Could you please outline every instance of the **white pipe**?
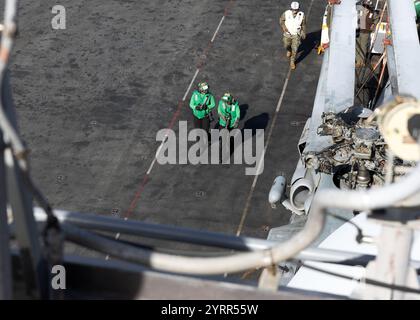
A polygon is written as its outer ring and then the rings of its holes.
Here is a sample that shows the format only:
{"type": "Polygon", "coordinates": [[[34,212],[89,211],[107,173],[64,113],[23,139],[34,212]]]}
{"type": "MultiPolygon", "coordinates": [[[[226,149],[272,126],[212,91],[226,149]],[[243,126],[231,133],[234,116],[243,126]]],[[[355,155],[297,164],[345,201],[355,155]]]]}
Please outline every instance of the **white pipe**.
{"type": "Polygon", "coordinates": [[[314,183],[308,171],[304,178],[298,180],[292,185],[290,193],[290,201],[294,208],[300,211],[304,211],[305,205],[306,200],[310,197],[313,192],[314,188],[314,183]]]}
{"type": "MultiPolygon", "coordinates": [[[[357,209],[361,211],[389,207],[411,196],[420,191],[420,166],[418,165],[410,175],[391,185],[378,189],[371,189],[367,191],[343,191],[331,189],[319,190],[314,198],[308,220],[304,228],[290,239],[273,247],[258,251],[237,254],[227,257],[204,258],[200,257],[189,257],[165,254],[136,248],[135,252],[129,250],[124,252],[130,260],[143,263],[155,269],[168,272],[201,275],[210,275],[241,272],[252,269],[276,265],[280,262],[288,260],[296,256],[313,242],[321,233],[325,223],[325,208],[357,209]]],[[[90,245],[101,251],[105,251],[107,246],[99,245],[104,241],[96,241],[87,233],[87,239],[83,240],[84,231],[80,230],[72,233],[75,238],[82,239],[84,245],[90,245]]],[[[111,247],[115,249],[115,241],[108,240],[111,247]]],[[[121,247],[117,250],[128,250],[121,243],[121,247]]]]}
{"type": "Polygon", "coordinates": [[[271,266],[294,257],[302,250],[310,245],[321,233],[324,225],[325,219],[324,209],[328,207],[362,210],[368,210],[382,208],[391,206],[417,193],[420,189],[420,167],[419,164],[410,175],[391,185],[380,189],[371,189],[368,191],[356,191],[322,190],[318,191],[314,198],[312,205],[312,209],[304,229],[288,240],[270,249],[255,252],[239,254],[228,257],[212,258],[191,258],[154,253],[150,253],[150,260],[151,266],[161,270],[176,272],[196,274],[211,274],[230,273],[243,271],[255,268],[271,266]]]}
{"type": "Polygon", "coordinates": [[[327,189],[317,193],[313,203],[314,206],[316,201],[318,204],[322,204],[329,207],[345,209],[350,209],[362,211],[389,207],[396,204],[420,191],[420,167],[417,163],[417,165],[410,175],[403,178],[397,182],[382,188],[372,189],[368,191],[344,191],[346,192],[331,189],[327,189]]]}
{"type": "MultiPolygon", "coordinates": [[[[420,166],[417,166],[410,175],[403,178],[394,184],[378,189],[371,189],[367,191],[343,191],[331,189],[319,190],[314,198],[308,220],[304,228],[294,236],[286,241],[267,249],[246,253],[237,254],[227,257],[204,258],[200,257],[189,257],[165,254],[137,248],[133,251],[123,245],[116,250],[115,241],[109,241],[110,251],[124,250],[124,255],[130,260],[146,264],[152,268],[168,272],[203,275],[234,273],[262,267],[272,266],[296,256],[313,242],[321,234],[325,221],[324,209],[328,207],[359,210],[361,211],[389,207],[417,193],[420,189],[420,166]]],[[[70,232],[85,245],[89,245],[99,251],[106,252],[107,248],[102,239],[94,239],[87,233],[84,240],[84,233],[70,232]]]]}
{"type": "Polygon", "coordinates": [[[282,204],[286,209],[292,212],[297,215],[302,215],[303,213],[303,211],[300,211],[295,208],[291,203],[290,200],[287,199],[283,201],[282,204]]]}

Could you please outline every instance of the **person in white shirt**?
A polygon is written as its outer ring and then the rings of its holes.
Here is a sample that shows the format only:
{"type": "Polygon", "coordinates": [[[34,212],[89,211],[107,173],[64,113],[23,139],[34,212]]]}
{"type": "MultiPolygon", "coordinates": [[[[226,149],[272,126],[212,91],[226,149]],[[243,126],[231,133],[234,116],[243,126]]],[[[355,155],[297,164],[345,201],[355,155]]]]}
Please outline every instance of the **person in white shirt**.
{"type": "Polygon", "coordinates": [[[287,57],[290,58],[290,66],[293,71],[296,67],[295,63],[297,52],[302,40],[305,40],[306,36],[306,19],[305,14],[301,11],[299,9],[300,6],[298,2],[291,2],[291,8],[283,13],[280,18],[280,25],[283,31],[283,42],[284,46],[287,51],[287,57]]]}

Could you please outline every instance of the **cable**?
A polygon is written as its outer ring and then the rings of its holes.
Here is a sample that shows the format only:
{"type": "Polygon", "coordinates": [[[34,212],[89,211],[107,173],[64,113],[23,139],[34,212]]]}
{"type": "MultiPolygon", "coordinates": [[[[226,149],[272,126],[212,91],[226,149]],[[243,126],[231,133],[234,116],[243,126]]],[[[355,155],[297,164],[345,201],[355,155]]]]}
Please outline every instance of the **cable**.
{"type": "MultiPolygon", "coordinates": [[[[409,293],[420,294],[420,290],[418,289],[397,285],[387,283],[371,279],[364,279],[364,283],[371,285],[385,288],[404,292],[409,293]]],[[[320,268],[312,266],[302,262],[302,266],[312,270],[324,273],[329,275],[338,277],[349,280],[356,280],[356,279],[350,276],[345,275],[327,270],[320,268]]]]}
{"type": "Polygon", "coordinates": [[[142,264],[162,271],[195,275],[212,275],[228,273],[234,273],[250,269],[259,265],[259,260],[266,266],[271,265],[271,259],[268,259],[269,253],[265,250],[237,255],[221,256],[210,258],[178,256],[161,253],[125,244],[85,230],[69,225],[64,225],[63,229],[67,240],[77,244],[123,260],[142,264]],[[254,262],[255,256],[259,258],[254,262]]]}
{"type": "MultiPolygon", "coordinates": [[[[10,99],[4,99],[4,92],[11,89],[5,87],[6,72],[17,31],[16,17],[18,4],[18,0],[6,0],[4,10],[4,27],[1,38],[0,55],[0,131],[6,147],[11,149],[14,159],[14,166],[17,166],[17,173],[15,179],[22,179],[24,184],[39,204],[44,210],[47,216],[47,221],[42,236],[45,248],[45,257],[47,262],[51,265],[61,264],[63,247],[63,237],[58,219],[56,218],[50,205],[43,195],[34,184],[29,173],[29,167],[27,159],[28,151],[20,137],[15,125],[11,122],[13,106],[10,99]]],[[[56,293],[52,289],[50,297],[56,297],[56,293]]]]}
{"type": "MultiPolygon", "coordinates": [[[[160,247],[155,246],[131,241],[119,238],[117,240],[114,236],[110,236],[102,233],[95,232],[91,232],[94,234],[100,236],[109,240],[116,240],[121,243],[130,246],[140,249],[153,251],[155,252],[176,255],[185,255],[183,256],[197,257],[199,256],[208,257],[229,256],[231,254],[227,251],[209,251],[203,252],[180,249],[175,249],[160,247]]],[[[230,249],[225,249],[228,250],[230,249]]]]}
{"type": "Polygon", "coordinates": [[[330,216],[338,220],[340,220],[350,224],[351,225],[356,228],[357,232],[356,240],[359,244],[363,242],[363,240],[365,237],[362,230],[359,226],[349,219],[343,217],[332,213],[326,213],[330,216]]]}
{"type": "Polygon", "coordinates": [[[363,76],[362,80],[363,82],[358,90],[355,95],[355,97],[358,97],[367,83],[373,78],[374,74],[374,73],[384,58],[385,56],[385,52],[380,58],[372,70],[371,68],[370,70],[366,81],[365,74],[363,76]]]}
{"type": "MultiPolygon", "coordinates": [[[[11,52],[17,27],[15,22],[17,9],[17,0],[6,0],[4,20],[4,29],[1,36],[0,59],[0,88],[3,88],[5,72],[9,61],[10,53],[11,52]]],[[[3,95],[2,97],[3,90],[0,91],[0,128],[10,141],[15,155],[18,159],[25,159],[27,151],[18,134],[6,115],[3,104],[3,95]]],[[[19,165],[25,165],[27,161],[25,161],[19,165]]]]}
{"type": "MultiPolygon", "coordinates": [[[[5,111],[5,107],[3,104],[3,90],[0,90],[0,129],[9,141],[4,141],[11,143],[6,143],[11,149],[17,160],[18,167],[20,168],[24,182],[31,191],[35,199],[44,210],[47,215],[50,224],[58,225],[58,221],[54,215],[52,208],[46,199],[34,184],[30,176],[26,157],[28,152],[18,133],[10,121],[5,111]]],[[[4,27],[1,39],[0,56],[0,88],[3,88],[5,73],[9,61],[10,53],[12,49],[17,28],[16,23],[16,17],[18,1],[16,0],[6,0],[5,8],[4,27]]]]}

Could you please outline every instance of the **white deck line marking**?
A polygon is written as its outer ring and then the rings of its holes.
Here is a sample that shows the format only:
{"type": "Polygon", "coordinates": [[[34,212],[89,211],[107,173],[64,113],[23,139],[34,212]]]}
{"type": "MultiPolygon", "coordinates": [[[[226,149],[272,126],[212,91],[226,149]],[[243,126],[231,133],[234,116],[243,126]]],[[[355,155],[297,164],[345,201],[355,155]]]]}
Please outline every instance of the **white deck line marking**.
{"type": "Polygon", "coordinates": [[[157,158],[158,155],[160,151],[163,146],[163,142],[162,142],[158,149],[158,151],[153,160],[150,166],[149,167],[148,172],[147,170],[146,175],[150,175],[151,172],[156,162],[157,158]]]}
{"type": "MultiPolygon", "coordinates": [[[[291,74],[291,70],[290,67],[283,87],[282,92],[280,97],[276,108],[274,117],[269,129],[269,133],[267,137],[267,140],[265,145],[264,150],[260,158],[258,163],[257,172],[259,172],[267,149],[271,139],[272,134],[279,112],[280,111],[285,94],[289,81],[291,74]]],[[[259,176],[260,175],[255,175],[253,181],[251,188],[246,201],[244,209],[242,213],[241,218],[236,234],[237,237],[241,234],[245,221],[246,217],[247,217],[251,201],[259,176]]]]}
{"type": "Polygon", "coordinates": [[[165,136],[165,138],[160,145],[153,160],[146,173],[146,175],[149,175],[151,172],[153,168],[155,163],[156,163],[157,158],[161,151],[163,146],[166,141],[166,137],[168,136],[165,136]]]}
{"type": "Polygon", "coordinates": [[[198,75],[200,70],[198,69],[197,69],[187,89],[182,99],[183,103],[185,101],[190,91],[192,86],[196,79],[198,75]]]}
{"type": "MultiPolygon", "coordinates": [[[[283,88],[278,104],[276,108],[276,113],[278,113],[281,107],[284,97],[288,84],[290,77],[291,73],[291,69],[290,68],[285,82],[283,88]]],[[[271,132],[271,128],[270,126],[270,130],[271,132]]]]}
{"type": "MultiPolygon", "coordinates": [[[[200,71],[201,70],[197,68],[193,77],[182,99],[183,103],[185,101],[197,77],[200,71]]],[[[155,164],[158,156],[160,153],[162,148],[165,141],[164,139],[159,147],[153,160],[146,173],[146,175],[150,175],[151,171],[152,171],[155,164]]],[[[220,21],[218,26],[211,40],[212,44],[213,43],[216,37],[225,18],[225,16],[223,16],[220,21]]]]}
{"type": "MultiPolygon", "coordinates": [[[[146,175],[150,175],[151,172],[156,162],[157,158],[159,155],[166,140],[167,136],[167,134],[165,134],[165,141],[164,139],[158,148],[154,158],[146,173],[146,175]]],[[[200,70],[198,69],[197,69],[182,99],[183,103],[185,101],[192,87],[192,86],[196,79],[198,75],[200,70]]]]}
{"type": "MultiPolygon", "coordinates": [[[[160,145],[150,166],[146,173],[146,175],[150,175],[151,171],[152,171],[157,159],[158,155],[159,155],[166,140],[167,136],[167,134],[166,134],[164,139],[160,145]]],[[[182,99],[182,102],[185,102],[186,99],[201,69],[197,68],[193,77],[182,99]]],[[[225,16],[223,16],[211,40],[211,43],[213,43],[216,37],[225,18],[225,16]]],[[[118,240],[121,234],[117,233],[115,237],[116,240],[118,240]]],[[[111,258],[108,254],[105,258],[105,260],[109,260],[111,258]]],[[[127,216],[126,218],[125,216],[124,220],[128,220],[127,216]]]]}
{"type": "Polygon", "coordinates": [[[223,16],[220,21],[218,26],[211,40],[211,43],[213,43],[218,33],[223,22],[224,22],[225,16],[223,16]]]}
{"type": "MultiPolygon", "coordinates": [[[[182,99],[184,103],[186,99],[198,75],[200,71],[201,70],[197,68],[193,77],[182,99]]],[[[151,171],[152,171],[157,159],[158,155],[159,155],[164,144],[165,140],[164,140],[159,147],[153,160],[146,173],[146,175],[150,175],[151,171]]],[[[220,21],[216,30],[213,35],[212,40],[211,38],[211,43],[213,43],[219,31],[221,26],[225,20],[225,16],[223,16],[220,21]]]]}
{"type": "MultiPolygon", "coordinates": [[[[260,168],[266,152],[269,142],[270,142],[275,123],[283,101],[284,97],[289,81],[291,73],[290,67],[288,72],[286,80],[284,84],[282,92],[278,102],[273,120],[270,126],[269,132],[266,144],[258,165],[257,172],[259,172],[260,168]]],[[[240,235],[242,231],[246,217],[247,217],[252,197],[258,180],[258,174],[254,178],[251,188],[247,198],[246,202],[236,234],[236,237],[240,235]]],[[[309,18],[310,13],[312,9],[314,0],[311,0],[306,16],[309,18]]]]}

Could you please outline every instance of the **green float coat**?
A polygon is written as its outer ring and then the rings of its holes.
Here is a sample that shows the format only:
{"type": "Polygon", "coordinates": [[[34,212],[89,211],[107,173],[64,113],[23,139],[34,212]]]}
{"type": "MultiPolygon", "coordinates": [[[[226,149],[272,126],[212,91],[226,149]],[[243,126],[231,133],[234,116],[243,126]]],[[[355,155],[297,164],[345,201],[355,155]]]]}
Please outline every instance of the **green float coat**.
{"type": "Polygon", "coordinates": [[[226,127],[226,123],[221,116],[226,117],[224,118],[230,117],[231,121],[230,122],[230,128],[232,128],[235,123],[240,117],[240,110],[238,102],[236,101],[233,102],[232,105],[228,105],[228,104],[221,100],[219,102],[218,109],[219,119],[219,123],[221,127],[226,127]]]}
{"type": "Polygon", "coordinates": [[[214,96],[210,93],[204,94],[201,93],[197,90],[195,90],[192,95],[190,102],[190,107],[193,111],[194,116],[199,119],[203,119],[204,117],[208,115],[215,106],[216,105],[214,96]],[[196,107],[199,106],[203,105],[206,101],[206,104],[207,108],[202,110],[197,110],[196,107]]]}

